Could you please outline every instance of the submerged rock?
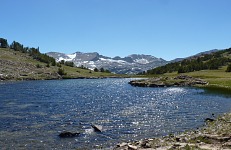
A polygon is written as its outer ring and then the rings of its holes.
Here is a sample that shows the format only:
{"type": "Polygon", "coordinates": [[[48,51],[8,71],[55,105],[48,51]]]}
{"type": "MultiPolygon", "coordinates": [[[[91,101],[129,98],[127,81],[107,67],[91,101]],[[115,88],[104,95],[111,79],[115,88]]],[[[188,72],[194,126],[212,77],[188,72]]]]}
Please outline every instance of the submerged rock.
{"type": "Polygon", "coordinates": [[[63,138],[70,137],[74,137],[79,135],[81,133],[78,132],[74,133],[66,131],[65,131],[61,133],[60,132],[59,137],[63,138]]]}

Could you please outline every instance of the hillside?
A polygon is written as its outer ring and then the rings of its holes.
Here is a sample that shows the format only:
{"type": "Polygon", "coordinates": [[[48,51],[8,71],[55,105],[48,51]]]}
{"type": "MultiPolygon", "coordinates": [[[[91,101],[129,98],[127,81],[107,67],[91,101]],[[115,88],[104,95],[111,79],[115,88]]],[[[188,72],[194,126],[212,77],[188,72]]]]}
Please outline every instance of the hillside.
{"type": "Polygon", "coordinates": [[[46,64],[35,60],[30,56],[27,54],[5,48],[0,48],[0,79],[3,80],[27,80],[46,79],[56,79],[60,78],[56,70],[56,68],[52,67],[45,67],[46,64]]]}
{"type": "Polygon", "coordinates": [[[203,70],[217,70],[222,67],[225,66],[229,65],[231,62],[231,48],[223,50],[213,52],[209,54],[205,53],[201,53],[200,55],[195,55],[194,57],[190,57],[178,62],[176,62],[170,63],[164,66],[159,67],[149,70],[148,70],[146,74],[161,74],[174,72],[183,73],[198,71],[203,70]]]}
{"type": "Polygon", "coordinates": [[[83,69],[74,67],[67,66],[62,64],[58,64],[54,66],[53,65],[42,62],[35,59],[27,53],[22,53],[22,52],[7,48],[0,48],[0,80],[40,80],[44,79],[45,80],[52,79],[73,78],[95,78],[102,77],[117,76],[114,74],[102,72],[97,72],[91,71],[87,69],[83,69]],[[60,67],[62,72],[63,70],[63,74],[60,74],[59,69],[60,67]]]}
{"type": "Polygon", "coordinates": [[[210,84],[205,87],[212,88],[221,88],[231,90],[231,48],[227,49],[218,51],[215,51],[209,54],[205,53],[192,57],[190,57],[181,61],[167,64],[167,65],[155,68],[151,70],[149,70],[144,74],[143,75],[150,77],[158,76],[167,77],[165,78],[173,77],[173,78],[180,75],[186,75],[191,76],[195,78],[199,78],[204,80],[208,82],[210,84]]]}

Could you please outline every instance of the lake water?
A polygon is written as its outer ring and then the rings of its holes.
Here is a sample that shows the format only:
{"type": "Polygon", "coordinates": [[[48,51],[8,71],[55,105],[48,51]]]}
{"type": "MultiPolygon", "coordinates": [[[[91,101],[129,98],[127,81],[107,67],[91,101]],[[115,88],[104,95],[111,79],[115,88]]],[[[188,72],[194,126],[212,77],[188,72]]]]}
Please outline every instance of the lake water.
{"type": "Polygon", "coordinates": [[[226,95],[208,92],[202,89],[173,87],[169,88],[150,88],[132,87],[127,83],[132,79],[82,79],[80,80],[64,80],[42,81],[32,81],[0,83],[0,143],[1,149],[94,149],[102,146],[107,147],[114,146],[118,143],[131,140],[139,140],[145,138],[157,137],[192,129],[203,126],[205,118],[209,117],[213,114],[218,115],[231,110],[231,97],[226,95]],[[79,136],[72,138],[61,138],[58,136],[61,131],[81,132],[79,136]],[[103,125],[103,133],[97,133],[91,128],[91,124],[103,125]]]}

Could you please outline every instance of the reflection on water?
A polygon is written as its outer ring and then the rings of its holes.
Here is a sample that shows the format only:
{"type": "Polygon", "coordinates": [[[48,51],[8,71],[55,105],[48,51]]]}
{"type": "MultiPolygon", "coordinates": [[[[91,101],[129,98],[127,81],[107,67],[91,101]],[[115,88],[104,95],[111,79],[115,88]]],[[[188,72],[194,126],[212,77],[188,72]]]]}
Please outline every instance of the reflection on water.
{"type": "Polygon", "coordinates": [[[222,87],[224,88],[219,87],[221,88],[217,87],[207,87],[203,89],[205,90],[204,94],[208,94],[216,96],[218,95],[222,95],[224,97],[230,98],[231,96],[231,90],[228,88],[226,88],[222,87]]]}
{"type": "Polygon", "coordinates": [[[50,81],[38,81],[18,82],[7,84],[0,84],[0,144],[3,149],[67,149],[86,148],[91,149],[100,146],[109,147],[114,145],[119,142],[161,136],[199,127],[204,124],[203,120],[207,117],[211,117],[212,112],[217,115],[230,110],[231,103],[230,97],[226,97],[217,95],[205,94],[204,89],[174,87],[170,88],[141,88],[133,87],[127,84],[130,79],[102,79],[100,80],[72,80],[50,81]],[[58,137],[59,133],[63,131],[78,132],[82,133],[78,137],[62,139],[58,137]],[[103,133],[97,133],[91,128],[91,124],[99,124],[103,126],[103,133]]]}

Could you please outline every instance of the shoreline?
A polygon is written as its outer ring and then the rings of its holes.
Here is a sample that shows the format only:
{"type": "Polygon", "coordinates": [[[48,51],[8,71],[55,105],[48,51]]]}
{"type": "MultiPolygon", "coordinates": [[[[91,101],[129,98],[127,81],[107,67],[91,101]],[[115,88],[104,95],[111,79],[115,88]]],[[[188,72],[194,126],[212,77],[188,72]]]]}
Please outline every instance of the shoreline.
{"type": "Polygon", "coordinates": [[[133,78],[130,76],[126,76],[128,77],[122,76],[86,76],[70,77],[66,76],[68,77],[63,76],[65,77],[49,78],[12,78],[6,79],[0,78],[0,82],[6,82],[21,81],[32,81],[47,80],[61,80],[76,79],[100,79],[115,78],[133,78]]]}
{"type": "Polygon", "coordinates": [[[199,129],[187,131],[184,132],[179,134],[169,134],[171,135],[161,137],[145,139],[139,141],[129,142],[125,142],[118,144],[112,149],[117,150],[138,150],[136,149],[143,150],[164,150],[168,149],[170,150],[177,149],[181,150],[188,149],[200,149],[198,150],[205,149],[209,150],[228,149],[226,150],[231,149],[231,112],[227,113],[225,113],[221,115],[215,119],[210,119],[206,118],[205,126],[199,128],[199,129]]]}

